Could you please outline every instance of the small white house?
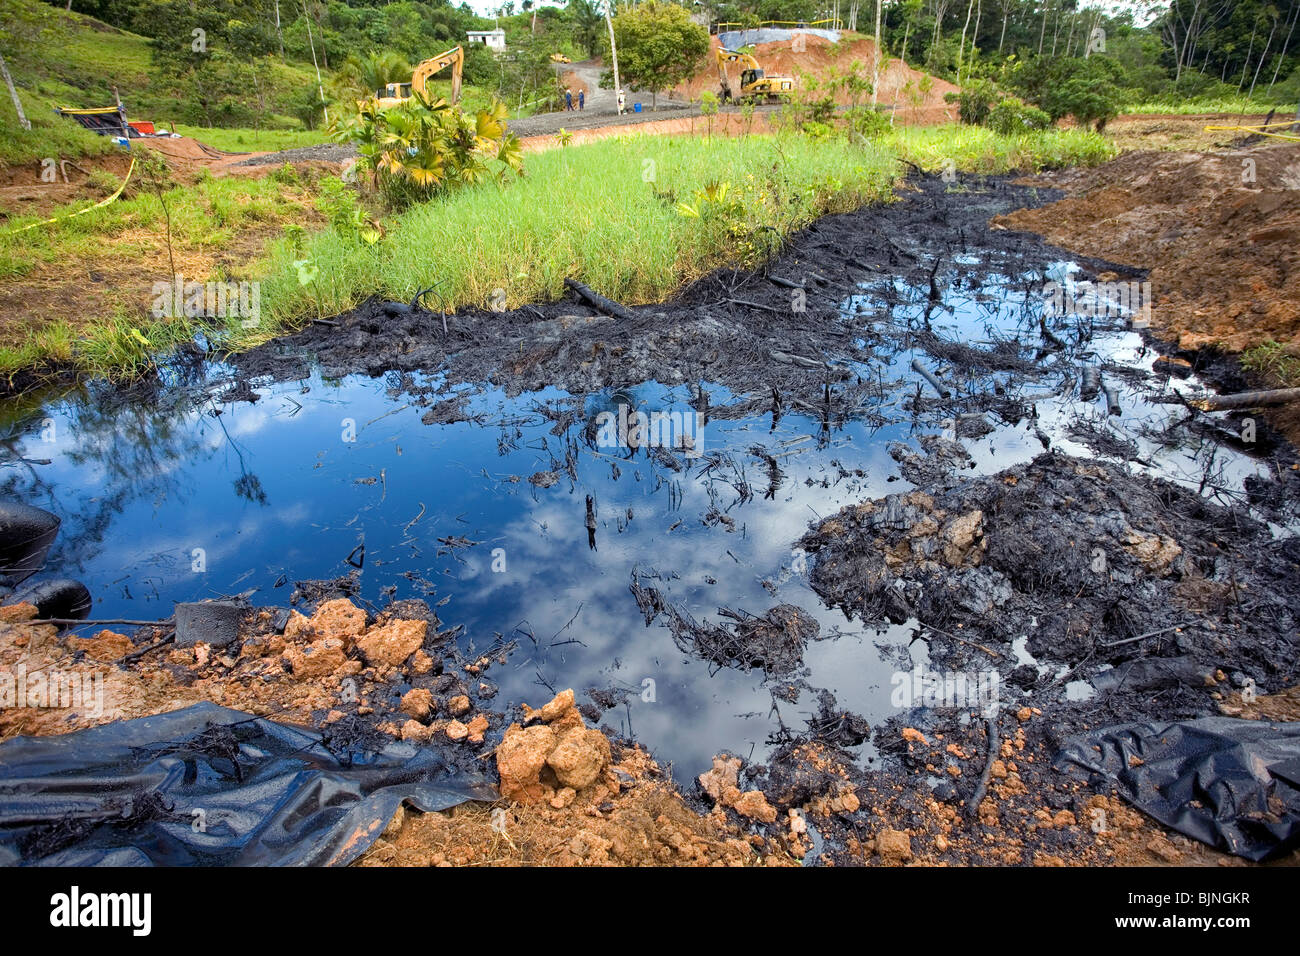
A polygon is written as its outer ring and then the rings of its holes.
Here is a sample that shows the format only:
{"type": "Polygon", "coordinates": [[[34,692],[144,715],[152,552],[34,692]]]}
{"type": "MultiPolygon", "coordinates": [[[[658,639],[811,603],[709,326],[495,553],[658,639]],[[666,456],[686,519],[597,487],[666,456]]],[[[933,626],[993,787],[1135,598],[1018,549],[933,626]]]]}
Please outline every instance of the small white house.
{"type": "Polygon", "coordinates": [[[494,51],[504,51],[506,47],[506,40],[505,31],[499,28],[489,31],[467,31],[468,43],[473,44],[477,43],[485,45],[494,51]]]}

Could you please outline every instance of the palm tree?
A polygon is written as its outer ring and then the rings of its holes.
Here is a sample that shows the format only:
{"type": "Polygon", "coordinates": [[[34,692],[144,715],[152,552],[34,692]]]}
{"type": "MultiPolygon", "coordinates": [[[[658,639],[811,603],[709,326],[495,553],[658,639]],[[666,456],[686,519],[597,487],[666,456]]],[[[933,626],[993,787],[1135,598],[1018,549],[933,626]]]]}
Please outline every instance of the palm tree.
{"type": "Polygon", "coordinates": [[[361,93],[366,96],[373,95],[380,91],[389,83],[411,81],[412,66],[399,54],[389,51],[382,53],[371,51],[362,56],[353,53],[348,56],[335,76],[334,83],[339,92],[361,93]]]}

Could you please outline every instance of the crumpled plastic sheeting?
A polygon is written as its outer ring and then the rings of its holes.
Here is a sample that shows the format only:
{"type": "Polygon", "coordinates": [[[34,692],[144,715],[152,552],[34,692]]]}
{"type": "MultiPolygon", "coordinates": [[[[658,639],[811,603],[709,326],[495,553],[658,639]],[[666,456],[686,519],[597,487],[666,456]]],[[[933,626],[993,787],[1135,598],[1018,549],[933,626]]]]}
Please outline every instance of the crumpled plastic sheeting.
{"type": "Polygon", "coordinates": [[[203,702],[179,711],[109,724],[61,736],[14,738],[0,745],[0,865],[344,865],[360,856],[380,835],[403,802],[425,811],[440,810],[470,800],[496,800],[496,791],[481,780],[453,775],[434,749],[393,742],[377,752],[331,753],[317,733],[203,702]]]}
{"type": "Polygon", "coordinates": [[[1137,723],[1114,726],[1069,739],[1053,763],[1059,771],[1079,768],[1090,773],[1094,786],[1101,778],[1115,784],[1125,800],[1172,829],[1229,853],[1257,862],[1280,856],[1300,846],[1300,724],[1213,717],[1167,724],[1137,723]]]}

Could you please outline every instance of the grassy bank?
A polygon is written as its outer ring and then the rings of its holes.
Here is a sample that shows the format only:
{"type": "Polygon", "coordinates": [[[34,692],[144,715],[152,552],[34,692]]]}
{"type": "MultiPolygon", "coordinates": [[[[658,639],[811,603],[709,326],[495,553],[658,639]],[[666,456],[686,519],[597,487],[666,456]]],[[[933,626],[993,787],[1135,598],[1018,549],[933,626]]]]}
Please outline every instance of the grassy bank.
{"type": "Polygon", "coordinates": [[[396,219],[385,241],[372,247],[329,231],[313,237],[304,247],[280,246],[268,262],[264,301],[270,302],[270,325],[260,332],[264,337],[308,315],[340,313],[375,292],[401,300],[434,283],[450,308],[485,305],[496,289],[504,290],[507,307],[560,297],[564,276],[578,277],[616,299],[632,303],[653,302],[726,262],[756,263],[764,254],[756,235],[783,236],[826,214],[890,198],[899,157],[936,172],[951,161],[956,170],[990,174],[1105,161],[1114,153],[1102,137],[1071,130],[1004,138],[981,127],[903,128],[882,141],[859,148],[841,140],[822,143],[800,136],[729,138],[631,136],[530,156],[527,177],[502,189],[484,188],[414,208],[396,219]],[[728,191],[720,205],[699,195],[708,184],[725,184],[728,191]],[[304,285],[294,263],[309,258],[318,278],[304,285]],[[697,217],[681,211],[682,202],[703,213],[697,217]]]}
{"type": "Polygon", "coordinates": [[[1229,114],[1264,115],[1275,108],[1284,120],[1289,112],[1293,115],[1294,104],[1280,106],[1275,102],[1267,102],[1240,95],[1226,97],[1182,99],[1177,101],[1168,99],[1135,102],[1125,107],[1124,114],[1183,115],[1208,114],[1229,114]]]}
{"type": "Polygon", "coordinates": [[[376,292],[401,300],[433,284],[451,308],[486,304],[496,289],[504,290],[507,306],[559,297],[565,276],[577,277],[614,298],[631,303],[654,301],[727,260],[748,260],[760,252],[761,236],[781,236],[822,214],[888,198],[894,173],[893,157],[887,149],[856,150],[845,144],[818,144],[803,138],[713,139],[641,136],[549,151],[528,158],[527,175],[502,187],[489,186],[412,208],[391,222],[387,238],[373,247],[331,231],[312,236],[301,250],[283,243],[269,261],[263,299],[269,304],[272,330],[309,314],[340,312],[376,292]],[[309,258],[318,271],[316,281],[301,285],[294,261],[309,258]],[[726,184],[726,193],[713,202],[697,194],[711,184],[726,184]],[[686,213],[679,205],[689,205],[701,215],[686,213]]]}
{"type": "MultiPolygon", "coordinates": [[[[615,299],[635,304],[659,300],[724,263],[758,264],[785,236],[823,215],[891,198],[901,158],[929,170],[998,173],[1104,160],[1112,153],[1104,138],[1076,130],[1004,138],[978,127],[901,129],[872,144],[812,140],[798,135],[727,138],[633,136],[548,151],[528,157],[525,177],[456,193],[385,219],[385,238],[371,246],[344,229],[304,230],[299,222],[320,222],[318,186],[290,175],[260,180],[207,180],[169,192],[176,270],[196,280],[230,277],[229,268],[206,269],[214,249],[254,249],[246,235],[259,234],[264,254],[242,264],[238,278],[261,280],[261,323],[248,331],[235,316],[221,332],[235,349],[258,344],[317,316],[341,313],[372,294],[407,300],[416,290],[435,286],[449,308],[487,305],[501,289],[508,307],[560,297],[565,277],[576,277],[615,299]]],[[[117,298],[75,326],[57,316],[0,348],[0,375],[51,364],[95,375],[111,374],[145,365],[152,353],[191,335],[199,319],[152,319],[147,313],[151,286],[172,274],[160,233],[166,221],[157,197],[143,191],[132,198],[28,236],[0,235],[0,285],[42,265],[104,254],[143,262],[128,286],[113,288],[117,298]]]]}
{"type": "MultiPolygon", "coordinates": [[[[190,185],[165,185],[161,197],[135,176],[120,200],[44,227],[24,228],[41,222],[45,217],[25,216],[13,218],[0,233],[0,280],[23,278],[44,265],[108,255],[120,260],[155,261],[156,270],[165,272],[174,258],[178,270],[199,278],[206,273],[205,263],[197,261],[207,254],[235,246],[243,235],[260,227],[274,226],[277,232],[312,204],[307,182],[283,175],[260,178],[202,176],[190,185]]],[[[109,173],[96,180],[104,197],[114,193],[122,181],[109,173]]],[[[124,307],[137,298],[129,288],[115,290],[124,307]]],[[[89,199],[70,210],[94,207],[89,199]]]]}

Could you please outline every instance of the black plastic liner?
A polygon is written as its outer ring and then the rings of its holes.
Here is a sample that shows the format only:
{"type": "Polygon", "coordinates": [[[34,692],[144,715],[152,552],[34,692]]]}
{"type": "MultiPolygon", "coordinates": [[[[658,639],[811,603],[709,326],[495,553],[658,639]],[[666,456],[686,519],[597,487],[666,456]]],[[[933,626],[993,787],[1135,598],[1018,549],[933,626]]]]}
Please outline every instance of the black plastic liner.
{"type": "Polygon", "coordinates": [[[1300,724],[1242,720],[1225,717],[1211,717],[1169,724],[1137,723],[1113,726],[1068,740],[1054,762],[1057,769],[1081,768],[1090,773],[1092,784],[1110,780],[1129,803],[1176,831],[1230,853],[1257,862],[1280,856],[1300,846],[1300,724]]]}
{"type": "Polygon", "coordinates": [[[47,511],[14,501],[0,501],[0,586],[15,587],[43,568],[46,556],[59,531],[61,519],[47,511]]]}
{"type": "Polygon", "coordinates": [[[180,711],[109,724],[61,736],[14,738],[0,745],[0,865],[346,865],[371,847],[403,802],[423,811],[442,810],[469,800],[496,800],[496,790],[480,779],[453,774],[435,750],[393,741],[378,751],[348,752],[336,741],[314,732],[203,702],[180,711]]]}

